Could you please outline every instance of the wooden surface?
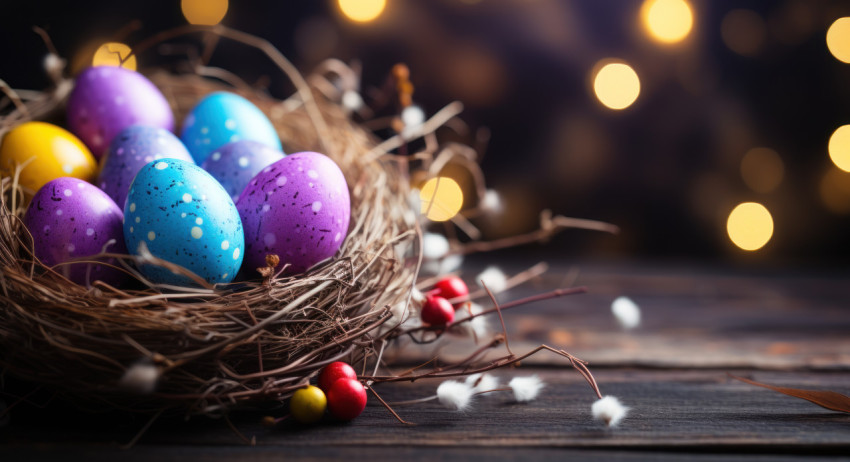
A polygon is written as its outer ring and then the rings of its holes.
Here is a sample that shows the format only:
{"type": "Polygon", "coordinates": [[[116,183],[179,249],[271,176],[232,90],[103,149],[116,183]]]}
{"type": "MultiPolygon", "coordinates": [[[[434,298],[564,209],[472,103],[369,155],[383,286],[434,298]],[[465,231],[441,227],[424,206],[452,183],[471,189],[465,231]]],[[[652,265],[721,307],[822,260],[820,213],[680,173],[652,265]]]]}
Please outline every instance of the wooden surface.
{"type": "MultiPolygon", "coordinates": [[[[469,413],[450,412],[433,403],[397,407],[397,411],[416,426],[401,426],[372,398],[363,416],[348,424],[331,423],[307,428],[287,422],[272,430],[258,424],[261,414],[238,414],[231,419],[240,432],[256,439],[256,447],[246,446],[223,421],[166,419],[156,422],[132,450],[119,449],[146,423],[144,419],[119,415],[89,416],[55,402],[43,410],[30,406],[19,406],[0,430],[0,460],[278,460],[297,457],[314,460],[455,459],[519,460],[563,460],[571,457],[607,460],[821,460],[823,456],[850,461],[850,415],[834,413],[809,403],[728,379],[727,371],[777,385],[832,390],[850,395],[850,280],[847,273],[797,273],[785,270],[755,271],[683,266],[581,264],[577,284],[587,285],[592,292],[528,306],[506,314],[515,353],[543,343],[561,347],[589,361],[604,394],[613,394],[634,409],[618,429],[607,430],[589,417],[593,395],[579,375],[554,355],[542,353],[517,368],[498,372],[505,381],[516,375],[539,374],[548,384],[538,400],[527,404],[515,404],[507,394],[479,398],[469,413]],[[633,332],[623,332],[610,314],[610,302],[618,295],[628,295],[641,306],[644,324],[633,332]]],[[[388,402],[432,395],[438,383],[425,381],[412,384],[386,384],[377,389],[388,402]]],[[[571,272],[572,266],[556,266],[540,281],[499,296],[505,301],[559,286],[571,272]]],[[[418,352],[423,358],[434,353],[431,348],[418,352]]],[[[50,397],[35,395],[30,398],[38,403],[50,397]]]]}

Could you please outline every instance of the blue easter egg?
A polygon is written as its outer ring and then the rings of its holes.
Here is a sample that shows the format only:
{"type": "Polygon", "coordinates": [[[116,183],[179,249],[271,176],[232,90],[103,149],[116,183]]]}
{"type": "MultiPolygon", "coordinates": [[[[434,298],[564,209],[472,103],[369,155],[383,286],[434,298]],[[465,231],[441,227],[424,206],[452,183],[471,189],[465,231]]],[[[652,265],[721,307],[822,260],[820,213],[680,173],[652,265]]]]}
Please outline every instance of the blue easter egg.
{"type": "Polygon", "coordinates": [[[191,153],[197,164],[202,164],[213,151],[228,143],[241,140],[253,140],[279,150],[283,149],[273,125],[261,110],[248,100],[236,94],[225,92],[215,92],[205,97],[193,108],[184,121],[181,134],[181,139],[191,153]]]}
{"type": "Polygon", "coordinates": [[[259,142],[248,140],[242,140],[229,143],[214,151],[201,166],[222,184],[235,202],[253,177],[270,165],[284,157],[284,153],[259,142]]]}
{"type": "MultiPolygon", "coordinates": [[[[140,255],[140,244],[144,243],[154,256],[186,268],[210,283],[227,283],[235,277],[243,260],[244,236],[240,217],[230,196],[216,180],[201,168],[186,161],[174,159],[161,159],[153,161],[142,167],[131,185],[124,207],[124,236],[127,249],[135,255],[140,255]]],[[[151,282],[178,285],[192,285],[190,279],[157,265],[147,263],[140,266],[141,271],[151,282]]]]}
{"type": "Polygon", "coordinates": [[[117,134],[111,143],[102,163],[101,170],[96,184],[118,204],[124,205],[129,187],[135,176],[142,167],[152,161],[165,158],[171,158],[183,160],[194,163],[192,156],[179,139],[169,131],[158,127],[139,125],[135,125],[125,129],[117,134]]]}

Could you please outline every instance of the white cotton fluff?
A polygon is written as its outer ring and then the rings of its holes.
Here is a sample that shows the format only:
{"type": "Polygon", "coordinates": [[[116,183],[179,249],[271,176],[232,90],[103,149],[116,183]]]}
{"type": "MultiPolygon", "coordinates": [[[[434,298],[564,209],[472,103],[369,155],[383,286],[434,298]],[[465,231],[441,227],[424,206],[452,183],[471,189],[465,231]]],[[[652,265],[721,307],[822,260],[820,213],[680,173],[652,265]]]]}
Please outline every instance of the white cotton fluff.
{"type": "Polygon", "coordinates": [[[425,113],[421,108],[415,105],[411,105],[403,109],[400,115],[401,121],[405,124],[401,134],[403,138],[407,139],[413,136],[420,128],[425,121],[425,113]]]}
{"type": "Polygon", "coordinates": [[[544,386],[544,384],[538,376],[534,375],[533,376],[521,377],[515,377],[509,382],[508,386],[512,389],[515,398],[517,402],[528,402],[536,399],[540,391],[544,386]]]}
{"type": "Polygon", "coordinates": [[[128,368],[120,380],[119,385],[126,390],[132,392],[140,394],[150,394],[155,390],[158,379],[160,375],[159,369],[153,364],[140,362],[133,365],[128,368]]]}
{"type": "Polygon", "coordinates": [[[476,277],[476,281],[480,286],[484,287],[484,285],[493,292],[496,293],[503,291],[507,288],[507,278],[504,272],[499,268],[495,266],[489,266],[481,273],[476,277]]]}
{"type": "Polygon", "coordinates": [[[364,106],[364,102],[362,98],[359,93],[353,90],[346,90],[342,96],[341,102],[343,107],[349,111],[356,111],[360,110],[364,106]]]}
{"type": "Polygon", "coordinates": [[[450,251],[450,245],[446,237],[441,234],[435,233],[424,233],[423,238],[423,256],[427,259],[438,259],[443,257],[450,251]]]}
{"type": "Polygon", "coordinates": [[[484,196],[481,201],[480,206],[483,210],[490,212],[500,212],[502,209],[502,205],[501,198],[497,191],[491,189],[487,189],[484,196]]]}
{"type": "Polygon", "coordinates": [[[628,412],[629,408],[621,404],[619,400],[613,396],[606,396],[594,402],[591,408],[592,414],[594,419],[605,422],[608,427],[615,427],[625,418],[628,412]]]}
{"type": "Polygon", "coordinates": [[[614,315],[621,327],[628,330],[636,327],[640,324],[641,316],[641,311],[637,304],[633,302],[629,297],[621,296],[612,301],[611,309],[614,315]]]}
{"type": "Polygon", "coordinates": [[[484,373],[477,373],[469,376],[465,379],[465,383],[472,388],[474,393],[484,392],[494,390],[499,387],[499,382],[498,378],[490,374],[484,373]]]}
{"type": "MultiPolygon", "coordinates": [[[[473,337],[477,340],[487,339],[491,332],[489,323],[485,316],[477,316],[468,321],[455,323],[450,326],[450,331],[455,334],[463,336],[473,337]]],[[[483,308],[477,304],[472,302],[468,302],[456,312],[456,320],[468,318],[467,314],[475,315],[482,312],[483,308]]]]}
{"type": "Polygon", "coordinates": [[[445,407],[451,410],[463,411],[469,408],[472,399],[473,389],[467,384],[452,380],[447,380],[439,385],[436,392],[439,402],[445,407]]]}

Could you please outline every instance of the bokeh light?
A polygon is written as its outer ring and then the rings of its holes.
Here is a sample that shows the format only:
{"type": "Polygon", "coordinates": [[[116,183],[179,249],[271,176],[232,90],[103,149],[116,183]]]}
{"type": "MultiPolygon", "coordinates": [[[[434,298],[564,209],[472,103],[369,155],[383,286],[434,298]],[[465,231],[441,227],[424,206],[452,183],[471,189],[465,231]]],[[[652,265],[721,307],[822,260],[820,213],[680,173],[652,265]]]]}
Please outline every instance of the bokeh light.
{"type": "Polygon", "coordinates": [[[753,11],[745,9],[735,9],[726,14],[721,23],[721,37],[726,46],[736,53],[745,56],[755,56],[761,49],[766,40],[767,30],[764,20],[758,14],[753,11]]]}
{"type": "Polygon", "coordinates": [[[137,63],[135,55],[128,57],[132,50],[128,45],[116,42],[109,42],[101,45],[94,53],[92,61],[92,66],[106,66],[123,67],[127,69],[135,71],[137,68],[137,63]]]}
{"type": "Polygon", "coordinates": [[[612,109],[619,110],[629,107],[637,98],[640,92],[640,81],[636,72],[628,65],[624,63],[615,62],[611,62],[602,66],[595,75],[593,85],[595,93],[600,102],[607,107],[612,109]]]}
{"type": "Polygon", "coordinates": [[[763,247],[772,238],[774,226],[773,220],[769,211],[763,205],[753,202],[744,202],[735,207],[729,215],[727,222],[727,230],[729,237],[734,244],[744,250],[751,251],[757,250],[763,247]]]}
{"type": "Polygon", "coordinates": [[[850,173],[834,168],[830,168],[821,180],[819,190],[821,199],[824,205],[830,212],[843,215],[850,213],[850,173]]]}
{"type": "Polygon", "coordinates": [[[386,6],[386,0],[338,0],[338,4],[340,9],[345,16],[355,22],[368,22],[376,19],[384,10],[386,6]]]}
{"type": "Polygon", "coordinates": [[[754,148],[747,152],[742,159],[740,167],[742,177],[747,186],[756,192],[763,193],[767,193],[776,189],[782,181],[784,176],[784,164],[780,156],[774,150],[767,148],[754,148]]]}
{"type": "Polygon", "coordinates": [[[686,0],[646,0],[641,7],[641,14],[642,22],[652,38],[663,43],[675,43],[684,39],[689,33],[693,26],[693,14],[690,6],[686,0]]]}
{"type": "Polygon", "coordinates": [[[828,149],[830,157],[833,162],[837,167],[846,172],[850,172],[850,125],[843,125],[834,131],[829,140],[828,149]]]}
{"type": "Polygon", "coordinates": [[[420,191],[421,213],[426,214],[427,218],[433,221],[446,221],[451,219],[461,210],[463,203],[463,194],[461,188],[456,181],[447,177],[437,177],[429,180],[423,185],[420,191]]]}
{"type": "Polygon", "coordinates": [[[184,16],[189,23],[197,25],[214,25],[219,24],[226,14],[228,9],[228,0],[181,0],[181,6],[184,16]]]}
{"type": "Polygon", "coordinates": [[[836,20],[829,28],[827,32],[826,39],[827,45],[829,50],[835,58],[845,63],[850,63],[850,17],[843,17],[836,20]]]}

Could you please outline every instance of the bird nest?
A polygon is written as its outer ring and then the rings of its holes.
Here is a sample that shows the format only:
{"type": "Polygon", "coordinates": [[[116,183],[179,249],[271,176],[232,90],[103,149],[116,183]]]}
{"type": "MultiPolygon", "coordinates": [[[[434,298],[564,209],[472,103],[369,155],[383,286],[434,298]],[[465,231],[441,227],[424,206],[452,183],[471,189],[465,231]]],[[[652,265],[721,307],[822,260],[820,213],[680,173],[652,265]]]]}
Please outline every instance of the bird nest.
{"type": "MultiPolygon", "coordinates": [[[[178,271],[187,271],[152,256],[100,255],[113,257],[122,270],[138,277],[135,289],[121,289],[96,280],[87,287],[73,283],[56,267],[47,267],[33,256],[33,239],[21,221],[31,192],[23,190],[14,177],[3,177],[0,207],[0,364],[13,375],[66,396],[76,402],[144,412],[181,409],[190,414],[215,415],[235,407],[282,402],[326,364],[342,359],[356,365],[368,387],[375,382],[449,376],[510,364],[521,358],[512,354],[472,369],[483,351],[501,343],[505,338],[497,334],[461,363],[402,376],[379,376],[377,365],[387,345],[402,335],[440,337],[446,329],[402,324],[416,314],[416,304],[411,301],[422,261],[421,218],[410,202],[410,157],[391,153],[412,138],[426,137],[425,149],[418,154],[426,166],[443,152],[432,131],[459,112],[459,104],[451,105],[421,125],[382,141],[351,119],[351,111],[341,103],[341,91],[325,77],[334,73],[345,88],[349,70],[339,62],[330,62],[305,80],[276,49],[261,39],[223,27],[203,28],[190,26],[144,41],[133,50],[138,53],[173,36],[198,33],[236,41],[263,51],[294,84],[297,90],[289,99],[278,100],[247,85],[229,72],[197,64],[188,72],[151,71],[147,73],[171,103],[179,121],[204,94],[219,90],[234,91],[251,100],[268,115],[289,152],[308,150],[325,153],[339,165],[349,185],[352,217],[348,235],[336,256],[297,276],[285,275],[277,257],[269,254],[266,268],[257,268],[256,278],[235,283],[181,288],[146,285],[134,268],[140,259],[178,271]]],[[[56,84],[51,90],[24,98],[10,93],[11,108],[0,119],[3,131],[26,120],[47,119],[61,106],[72,84],[55,67],[63,62],[53,55],[47,66],[56,84]]],[[[546,214],[540,231],[524,240],[544,238],[566,225],[595,226],[586,222],[563,222],[546,214]]],[[[567,354],[574,366],[586,370],[582,363],[567,354]]],[[[103,264],[104,258],[89,258],[103,264]]]]}

